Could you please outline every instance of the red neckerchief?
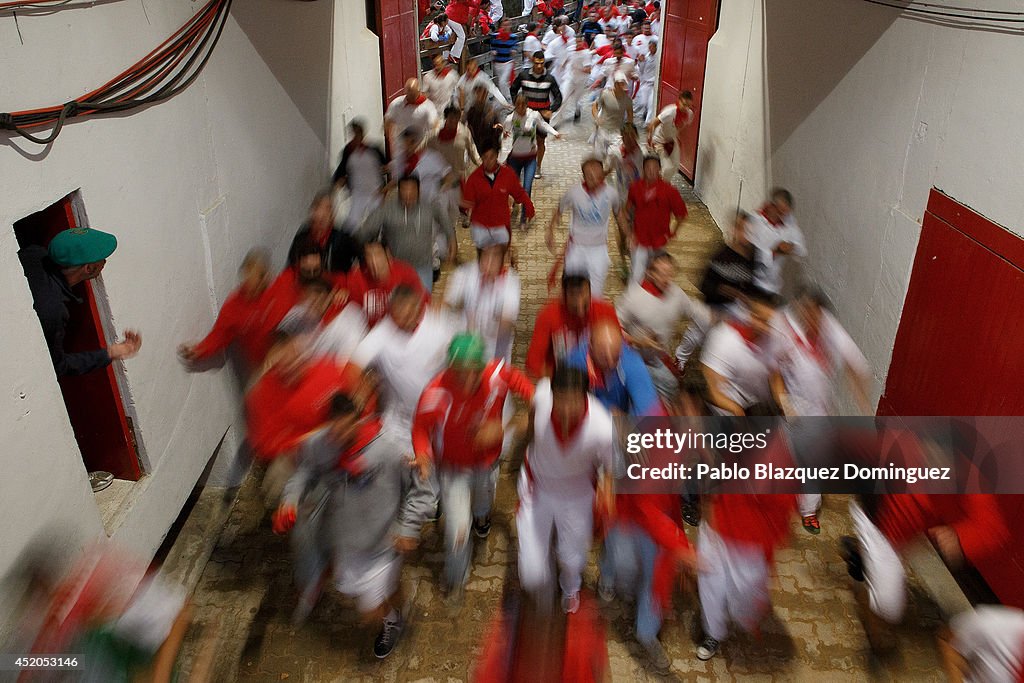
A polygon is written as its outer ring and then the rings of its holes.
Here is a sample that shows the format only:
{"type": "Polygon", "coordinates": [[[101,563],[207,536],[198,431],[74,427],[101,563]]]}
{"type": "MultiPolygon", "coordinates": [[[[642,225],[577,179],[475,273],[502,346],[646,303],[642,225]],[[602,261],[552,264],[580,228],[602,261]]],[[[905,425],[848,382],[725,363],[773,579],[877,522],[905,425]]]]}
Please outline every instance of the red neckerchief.
{"type": "Polygon", "coordinates": [[[645,278],[641,285],[644,290],[650,293],[656,297],[660,298],[664,296],[664,291],[659,289],[655,284],[648,279],[645,278]]]}
{"type": "Polygon", "coordinates": [[[339,454],[337,465],[338,469],[344,471],[351,477],[360,476],[366,469],[366,462],[361,452],[377,437],[381,430],[382,422],[380,416],[375,416],[366,420],[359,426],[352,442],[343,450],[339,454]]]}
{"type": "Polygon", "coordinates": [[[567,43],[566,44],[569,42],[569,38],[568,37],[564,32],[561,36],[563,43],[567,43]]]}
{"type": "Polygon", "coordinates": [[[560,445],[564,446],[573,439],[583,426],[586,417],[589,411],[589,398],[585,404],[584,412],[576,424],[570,426],[567,432],[563,433],[559,421],[555,417],[554,412],[554,408],[552,408],[551,418],[552,430],[560,445]]]}
{"type": "Polygon", "coordinates": [[[415,170],[421,158],[421,152],[416,152],[405,159],[404,175],[408,176],[412,174],[415,170]]]}
{"type": "Polygon", "coordinates": [[[674,120],[674,124],[677,129],[684,123],[686,118],[685,114],[688,110],[684,108],[677,107],[677,111],[674,120]]]}
{"type": "Polygon", "coordinates": [[[779,227],[783,225],[783,223],[781,220],[777,221],[773,221],[769,219],[765,212],[767,207],[763,207],[759,210],[759,214],[763,217],[767,223],[773,227],[779,227]]]}
{"type": "MultiPolygon", "coordinates": [[[[414,102],[411,106],[418,106],[422,104],[427,101],[427,97],[421,93],[414,102]]],[[[407,106],[409,101],[406,101],[407,106]]]]}
{"type": "Polygon", "coordinates": [[[756,342],[757,340],[748,326],[743,324],[736,320],[731,320],[727,323],[738,333],[745,343],[751,350],[755,350],[759,348],[756,342]]]}
{"type": "Polygon", "coordinates": [[[790,328],[796,340],[798,346],[809,353],[822,368],[827,368],[828,361],[821,343],[820,329],[819,334],[812,338],[807,334],[797,329],[788,314],[784,316],[787,324],[790,328]]]}
{"type": "Polygon", "coordinates": [[[456,136],[458,132],[458,127],[449,130],[449,129],[442,127],[439,131],[437,136],[439,141],[445,142],[449,142],[453,140],[456,136]]]}
{"type": "Polygon", "coordinates": [[[506,41],[510,39],[512,35],[507,31],[503,29],[499,30],[497,35],[498,39],[502,41],[506,41]]]}
{"type": "Polygon", "coordinates": [[[439,72],[434,71],[437,78],[444,78],[452,71],[450,67],[445,67],[439,72]]]}

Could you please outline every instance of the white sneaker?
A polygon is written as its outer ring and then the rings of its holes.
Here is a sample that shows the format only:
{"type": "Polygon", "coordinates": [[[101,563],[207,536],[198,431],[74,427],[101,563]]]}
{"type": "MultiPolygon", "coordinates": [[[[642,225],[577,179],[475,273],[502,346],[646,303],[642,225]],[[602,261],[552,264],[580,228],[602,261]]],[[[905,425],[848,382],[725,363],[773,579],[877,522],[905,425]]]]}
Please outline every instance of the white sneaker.
{"type": "Polygon", "coordinates": [[[710,636],[706,636],[700,646],[697,647],[696,654],[697,658],[702,661],[706,661],[712,658],[717,653],[720,648],[720,642],[710,636]]]}

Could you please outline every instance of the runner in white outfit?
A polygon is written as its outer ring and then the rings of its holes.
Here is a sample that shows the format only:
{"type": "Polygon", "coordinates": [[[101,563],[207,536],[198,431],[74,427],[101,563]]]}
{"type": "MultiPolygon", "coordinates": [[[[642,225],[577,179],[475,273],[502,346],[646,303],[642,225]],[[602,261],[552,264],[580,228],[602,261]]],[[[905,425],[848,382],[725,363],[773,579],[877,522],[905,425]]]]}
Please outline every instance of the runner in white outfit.
{"type": "Polygon", "coordinates": [[[554,230],[560,224],[563,213],[571,212],[571,220],[565,252],[564,272],[574,274],[586,274],[591,283],[591,289],[595,296],[603,296],[604,286],[610,263],[607,243],[609,220],[613,214],[617,215],[622,199],[614,187],[605,183],[605,171],[601,160],[589,158],[582,163],[584,179],[582,183],[573,186],[563,195],[547,229],[546,241],[550,251],[555,254],[554,230]]]}
{"type": "Polygon", "coordinates": [[[595,496],[595,480],[600,477],[598,488],[603,503],[610,507],[612,498],[610,484],[613,467],[613,424],[610,414],[588,391],[587,376],[582,370],[559,367],[550,380],[542,380],[537,387],[531,412],[532,440],[518,483],[519,507],[516,518],[519,547],[519,579],[524,589],[542,602],[551,586],[550,566],[552,533],[557,537],[554,550],[557,557],[563,609],[571,613],[578,609],[582,574],[591,542],[595,496]]]}
{"type": "Polygon", "coordinates": [[[515,270],[505,266],[507,245],[494,245],[481,251],[478,260],[462,265],[452,273],[445,291],[445,304],[462,315],[463,328],[480,335],[485,342],[487,359],[503,358],[510,363],[515,324],[519,316],[521,287],[519,277],[515,270]]]}

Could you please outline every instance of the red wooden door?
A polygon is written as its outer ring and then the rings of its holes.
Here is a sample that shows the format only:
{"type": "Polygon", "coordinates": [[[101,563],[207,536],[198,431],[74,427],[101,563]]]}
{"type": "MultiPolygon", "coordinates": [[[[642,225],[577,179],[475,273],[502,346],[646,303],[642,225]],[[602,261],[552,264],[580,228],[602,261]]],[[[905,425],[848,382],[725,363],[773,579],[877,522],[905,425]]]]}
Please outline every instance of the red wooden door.
{"type": "Polygon", "coordinates": [[[419,48],[416,0],[376,0],[378,4],[379,30],[381,49],[381,75],[385,106],[402,92],[406,79],[419,76],[419,48]]]}
{"type": "MultiPolygon", "coordinates": [[[[111,471],[118,479],[139,480],[141,473],[133,432],[124,408],[113,365],[81,376],[65,376],[58,379],[69,418],[87,471],[111,471]]],[[[68,304],[69,320],[66,328],[65,349],[70,352],[89,351],[108,346],[103,330],[102,321],[91,281],[76,286],[76,293],[84,302],[80,304],[68,304]]],[[[15,231],[20,248],[34,243],[45,247],[56,233],[76,226],[71,195],[57,203],[16,223],[15,231]]]]}
{"type": "MultiPolygon", "coordinates": [[[[1024,340],[1019,333],[1024,327],[1024,241],[933,188],[929,200],[883,396],[879,403],[878,414],[913,416],[1024,415],[1024,393],[1020,381],[1024,374],[1024,340]]],[[[982,575],[1003,602],[1024,608],[1024,551],[1013,543],[996,561],[974,562],[982,575]]],[[[1024,496],[1000,496],[1000,504],[1013,539],[1024,538],[1024,496]]]]}
{"type": "Polygon", "coordinates": [[[718,0],[665,0],[662,6],[663,16],[662,50],[658,107],[663,107],[674,103],[681,92],[688,90],[693,93],[695,118],[692,124],[684,130],[680,140],[680,157],[681,169],[687,178],[693,182],[695,173],[702,98],[707,55],[707,46],[717,27],[718,0]]]}

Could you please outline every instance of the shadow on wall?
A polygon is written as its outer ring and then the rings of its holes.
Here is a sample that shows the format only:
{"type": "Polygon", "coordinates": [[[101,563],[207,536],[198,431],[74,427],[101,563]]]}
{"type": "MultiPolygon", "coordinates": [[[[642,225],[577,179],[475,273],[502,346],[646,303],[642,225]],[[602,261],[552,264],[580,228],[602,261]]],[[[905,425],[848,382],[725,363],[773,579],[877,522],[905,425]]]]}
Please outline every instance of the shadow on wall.
{"type": "Polygon", "coordinates": [[[298,2],[291,0],[244,0],[233,3],[231,13],[263,60],[322,143],[327,144],[332,30],[332,1],[298,2]]]}
{"type": "MultiPolygon", "coordinates": [[[[828,3],[817,0],[799,0],[786,2],[766,1],[764,5],[766,39],[765,58],[767,106],[768,149],[773,155],[815,108],[819,105],[871,47],[897,19],[900,10],[870,5],[859,0],[834,0],[828,3]],[[814,27],[831,27],[835,30],[814,30],[814,27]]],[[[907,0],[894,0],[905,5],[907,0]]]]}

